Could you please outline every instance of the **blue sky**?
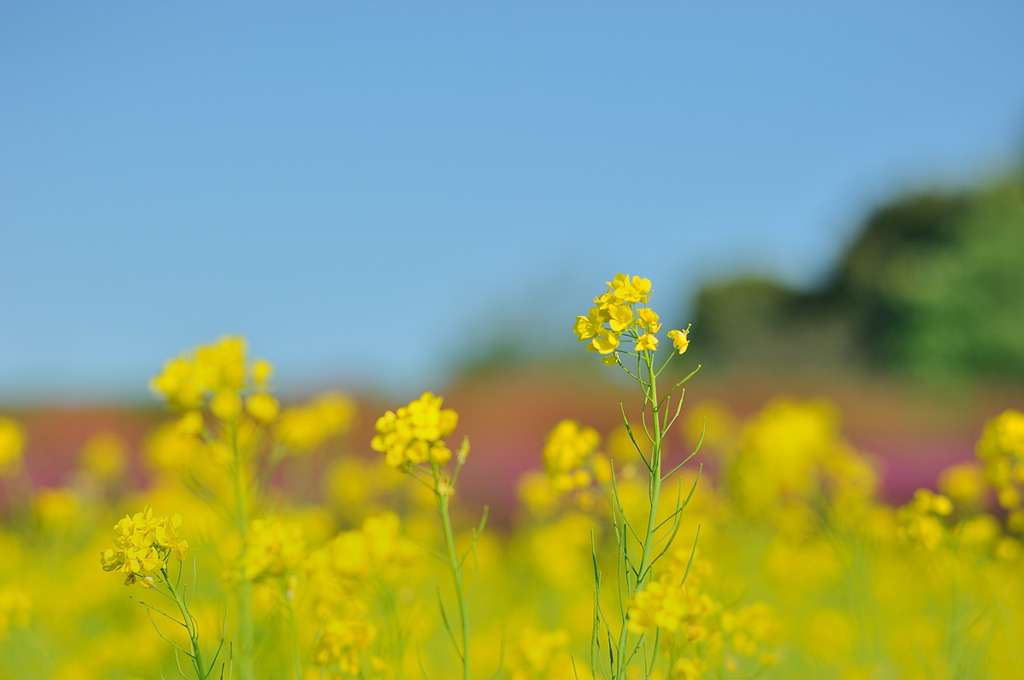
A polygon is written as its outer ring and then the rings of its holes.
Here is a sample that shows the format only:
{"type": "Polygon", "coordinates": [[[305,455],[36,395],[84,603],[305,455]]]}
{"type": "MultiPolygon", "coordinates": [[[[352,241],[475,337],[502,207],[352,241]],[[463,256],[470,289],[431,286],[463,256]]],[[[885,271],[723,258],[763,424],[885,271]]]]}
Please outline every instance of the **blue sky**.
{"type": "Polygon", "coordinates": [[[512,322],[572,345],[571,321],[619,270],[650,277],[662,315],[676,315],[699,284],[752,267],[803,284],[821,276],[869,207],[909,187],[972,181],[1021,157],[1024,139],[1024,3],[674,3],[540,2],[410,3],[49,3],[5,1],[0,10],[0,401],[144,397],[146,381],[168,356],[227,332],[247,335],[253,353],[273,360],[285,389],[309,384],[372,385],[413,392],[443,383],[451,359],[512,322]]]}

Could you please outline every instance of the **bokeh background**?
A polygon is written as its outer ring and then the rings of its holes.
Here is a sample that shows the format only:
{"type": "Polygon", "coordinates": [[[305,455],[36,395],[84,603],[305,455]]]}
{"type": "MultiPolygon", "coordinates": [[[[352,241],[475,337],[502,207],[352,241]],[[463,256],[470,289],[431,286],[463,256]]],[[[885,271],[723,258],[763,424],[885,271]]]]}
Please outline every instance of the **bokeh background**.
{"type": "Polygon", "coordinates": [[[658,2],[632,7],[580,2],[540,3],[34,3],[11,1],[0,6],[0,406],[26,423],[30,434],[29,466],[38,483],[59,483],[63,463],[95,432],[114,429],[135,446],[160,409],[145,385],[167,358],[224,334],[244,334],[253,354],[275,362],[277,390],[287,402],[328,387],[349,390],[363,405],[365,430],[379,406],[401,404],[426,389],[447,393],[484,460],[513,471],[536,464],[545,431],[564,416],[611,428],[628,387],[577,344],[570,325],[617,271],[640,274],[654,281],[653,305],[672,328],[693,323],[691,360],[704,366],[686,398],[722,402],[742,417],[778,393],[821,395],[840,404],[850,439],[885,462],[891,495],[931,483],[938,466],[969,457],[983,420],[1024,400],[1024,8],[1020,3],[718,3],[714,7],[658,2]]]}

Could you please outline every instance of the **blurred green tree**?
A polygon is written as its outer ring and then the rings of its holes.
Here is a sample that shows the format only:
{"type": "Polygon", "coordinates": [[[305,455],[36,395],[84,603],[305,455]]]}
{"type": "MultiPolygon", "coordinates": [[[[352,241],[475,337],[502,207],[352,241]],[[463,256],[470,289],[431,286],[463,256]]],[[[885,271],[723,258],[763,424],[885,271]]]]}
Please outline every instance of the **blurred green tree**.
{"type": "Polygon", "coordinates": [[[1015,175],[991,185],[968,191],[929,191],[904,195],[872,212],[823,285],[803,292],[768,278],[740,278],[704,287],[697,295],[693,317],[699,360],[741,368],[788,369],[803,367],[862,368],[936,378],[1024,377],[1024,175],[1015,175]]]}

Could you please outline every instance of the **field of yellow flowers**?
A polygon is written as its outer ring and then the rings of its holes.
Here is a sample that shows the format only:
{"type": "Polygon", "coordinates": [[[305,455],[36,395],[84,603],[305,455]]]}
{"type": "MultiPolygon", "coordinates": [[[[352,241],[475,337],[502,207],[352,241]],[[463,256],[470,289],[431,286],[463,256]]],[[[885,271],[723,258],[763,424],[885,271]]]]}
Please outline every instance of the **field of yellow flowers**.
{"type": "Polygon", "coordinates": [[[581,345],[612,371],[624,371],[635,383],[635,403],[621,405],[622,424],[607,433],[569,419],[558,423],[536,455],[536,469],[516,480],[519,510],[499,524],[488,523],[488,509],[464,502],[469,469],[489,453],[454,437],[459,416],[431,392],[377,415],[372,442],[351,439],[356,404],[342,393],[329,393],[283,408],[274,395],[272,363],[250,357],[244,339],[229,336],[169,359],[149,385],[167,405],[167,419],[147,435],[144,462],[152,480],[142,489],[126,480],[129,461],[118,437],[100,434],[83,443],[75,472],[62,487],[35,487],[22,455],[32,432],[14,418],[0,416],[0,678],[112,679],[200,678],[277,679],[358,678],[589,679],[806,678],[865,679],[1019,678],[1024,667],[1024,413],[996,413],[978,435],[975,462],[950,467],[902,507],[881,500],[877,470],[841,434],[837,409],[824,401],[773,400],[743,423],[712,407],[693,418],[682,396],[700,368],[686,363],[690,329],[663,330],[646,278],[619,274],[572,326],[581,345]]]}

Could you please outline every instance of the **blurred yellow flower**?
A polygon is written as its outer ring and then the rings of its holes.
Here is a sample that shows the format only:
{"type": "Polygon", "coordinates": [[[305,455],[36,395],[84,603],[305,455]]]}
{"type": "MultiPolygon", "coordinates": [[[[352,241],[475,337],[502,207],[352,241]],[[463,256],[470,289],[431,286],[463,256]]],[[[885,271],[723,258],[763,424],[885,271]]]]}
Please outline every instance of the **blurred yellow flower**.
{"type": "Polygon", "coordinates": [[[258,392],[249,396],[246,400],[246,411],[257,421],[264,424],[272,422],[278,415],[280,406],[276,398],[265,392],[258,392]]]}
{"type": "Polygon", "coordinates": [[[289,407],[283,411],[274,427],[276,437],[293,453],[304,453],[314,450],[330,438],[347,432],[351,426],[355,415],[355,405],[351,398],[338,392],[328,392],[316,397],[308,404],[289,407]]]}
{"type": "Polygon", "coordinates": [[[23,453],[27,439],[24,427],[19,423],[11,418],[0,416],[0,477],[15,474],[21,470],[23,453]]]}
{"type": "Polygon", "coordinates": [[[127,445],[121,437],[113,433],[100,433],[92,437],[83,445],[80,455],[81,464],[84,470],[96,479],[104,481],[116,480],[122,476],[127,464],[127,445]]]}

